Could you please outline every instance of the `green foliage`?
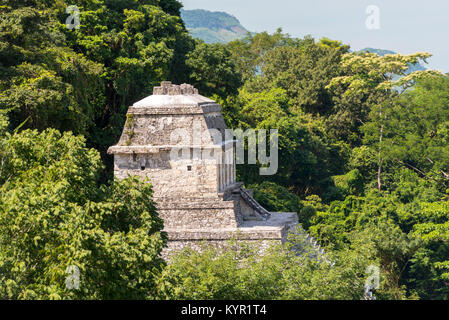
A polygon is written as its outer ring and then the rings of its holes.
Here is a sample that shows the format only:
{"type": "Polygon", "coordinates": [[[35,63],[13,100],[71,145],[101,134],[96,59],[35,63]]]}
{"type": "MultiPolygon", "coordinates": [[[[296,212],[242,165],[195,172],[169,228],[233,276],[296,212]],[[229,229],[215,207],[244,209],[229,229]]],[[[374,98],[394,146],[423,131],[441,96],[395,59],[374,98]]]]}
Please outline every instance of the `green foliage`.
{"type": "Polygon", "coordinates": [[[92,125],[97,104],[103,103],[103,83],[100,77],[102,70],[102,66],[89,60],[70,49],[62,46],[63,34],[55,29],[56,23],[54,13],[44,2],[36,1],[28,1],[27,6],[7,1],[6,5],[0,8],[0,59],[0,110],[5,110],[9,112],[12,126],[16,127],[29,117],[29,121],[25,124],[25,128],[36,128],[42,130],[48,127],[72,131],[85,134],[92,125]]]}
{"type": "MultiPolygon", "coordinates": [[[[126,108],[135,102],[151,94],[152,88],[164,80],[171,80],[178,83],[187,82],[189,72],[185,64],[186,54],[194,48],[194,41],[189,37],[180,17],[181,4],[174,0],[168,0],[156,1],[152,0],[140,1],[131,0],[115,1],[90,1],[80,0],[69,3],[79,6],[80,12],[80,28],[68,30],[63,23],[59,23],[59,30],[65,34],[67,46],[103,67],[101,78],[103,82],[103,101],[97,104],[94,118],[95,124],[89,132],[89,141],[104,153],[108,147],[116,142],[120,135],[125,119],[126,108]]],[[[61,4],[57,7],[58,21],[66,21],[65,4],[61,4]]]]}
{"type": "MultiPolygon", "coordinates": [[[[69,3],[80,7],[81,24],[79,29],[70,30],[65,27],[67,1],[5,0],[0,10],[0,299],[116,299],[120,298],[243,299],[361,299],[367,265],[380,266],[382,287],[374,293],[378,299],[447,299],[449,272],[448,222],[449,154],[449,77],[434,71],[409,68],[431,56],[426,53],[403,55],[377,51],[349,52],[349,46],[332,39],[295,39],[281,32],[252,34],[227,44],[207,44],[190,37],[180,17],[181,2],[173,0],[94,0],[80,0],[69,3]],[[279,170],[275,176],[259,176],[259,164],[238,166],[238,177],[254,190],[256,199],[270,211],[298,211],[299,222],[326,248],[326,259],[334,264],[318,263],[304,254],[295,257],[288,247],[274,248],[262,256],[252,247],[241,244],[233,250],[204,249],[202,253],[189,250],[182,252],[166,269],[159,255],[166,241],[162,221],[157,215],[152,198],[151,185],[133,178],[101,185],[100,181],[111,180],[112,162],[105,149],[116,142],[127,119],[126,130],[131,140],[134,130],[133,118],[125,119],[126,107],[149,94],[161,80],[192,83],[204,94],[221,103],[228,127],[247,129],[277,129],[279,133],[279,170]],[[81,272],[81,290],[69,290],[65,287],[66,271],[69,265],[78,266],[81,272]]],[[[223,23],[234,31],[239,27],[234,18],[207,20],[208,27],[219,29],[223,23]]],[[[304,247],[305,241],[296,239],[294,244],[304,247]]]]}
{"type": "Polygon", "coordinates": [[[299,222],[305,229],[309,229],[313,222],[317,214],[317,212],[324,211],[328,208],[327,207],[319,196],[316,195],[306,196],[306,199],[302,201],[303,206],[298,213],[299,222]]]}
{"type": "Polygon", "coordinates": [[[449,208],[447,200],[444,202],[423,202],[416,218],[417,222],[413,227],[413,234],[424,242],[425,246],[418,251],[413,258],[413,264],[410,270],[409,286],[419,292],[421,297],[425,299],[447,299],[449,295],[446,282],[449,277],[449,252],[447,244],[449,220],[448,219],[449,208]]]}
{"type": "MultiPolygon", "coordinates": [[[[398,94],[398,90],[405,90],[413,86],[415,80],[438,72],[432,71],[418,71],[405,76],[409,65],[430,58],[430,53],[417,53],[405,56],[400,54],[380,56],[374,53],[346,53],[341,58],[340,68],[342,75],[334,77],[327,86],[331,93],[334,106],[334,111],[328,122],[336,137],[342,138],[346,137],[352,145],[360,146],[360,127],[366,123],[372,107],[377,106],[381,107],[377,113],[382,120],[385,116],[382,105],[391,103],[391,98],[398,94]]],[[[382,130],[377,126],[377,131],[382,137],[382,130]]]]}
{"type": "Polygon", "coordinates": [[[90,59],[106,66],[104,77],[107,81],[106,93],[109,99],[110,108],[115,111],[122,105],[128,106],[138,99],[151,93],[152,87],[158,84],[161,80],[170,78],[171,72],[171,66],[178,63],[179,55],[183,55],[188,51],[181,51],[187,49],[185,42],[189,41],[186,31],[179,16],[179,8],[173,12],[165,12],[164,4],[178,2],[174,1],[145,1],[141,3],[131,0],[118,2],[102,1],[81,1],[73,3],[80,7],[81,19],[80,29],[70,30],[63,28],[68,40],[69,45],[90,59]]]}
{"type": "Polygon", "coordinates": [[[102,165],[97,151],[85,148],[84,139],[68,133],[63,135],[54,130],[47,130],[41,133],[27,130],[2,140],[0,178],[0,298],[5,299],[141,299],[154,297],[154,281],[164,264],[159,255],[166,241],[166,236],[161,231],[164,223],[157,215],[153,201],[151,185],[142,182],[135,178],[129,178],[108,186],[98,186],[97,179],[102,165]],[[68,266],[76,266],[80,272],[80,288],[71,290],[66,287],[67,271],[68,266]]]}
{"type": "MultiPolygon", "coordinates": [[[[232,127],[262,129],[277,129],[279,133],[279,169],[277,175],[268,179],[292,191],[299,196],[307,196],[313,194],[321,194],[333,184],[329,177],[343,173],[348,152],[346,144],[333,138],[325,125],[325,118],[320,116],[329,112],[329,97],[326,86],[334,75],[338,74],[340,57],[349,49],[341,43],[323,39],[319,44],[310,38],[293,39],[279,30],[271,35],[265,33],[250,35],[245,39],[228,43],[238,70],[242,73],[245,84],[239,91],[238,97],[224,102],[225,115],[232,127]]],[[[262,178],[258,174],[258,165],[246,165],[238,169],[239,176],[247,183],[263,183],[262,178]]]]}
{"type": "Polygon", "coordinates": [[[369,258],[377,262],[381,272],[380,287],[376,292],[377,299],[390,299],[399,300],[409,298],[416,298],[415,292],[407,292],[403,275],[405,269],[419,246],[419,240],[413,239],[415,238],[403,232],[399,227],[388,221],[380,219],[375,222],[369,223],[361,230],[351,235],[351,243],[352,247],[358,247],[358,250],[367,252],[369,258]]]}
{"type": "Polygon", "coordinates": [[[271,35],[265,32],[254,34],[249,34],[243,39],[232,41],[227,45],[232,54],[232,60],[236,62],[237,70],[242,74],[244,81],[248,80],[259,74],[262,67],[264,65],[265,55],[275,48],[277,47],[292,46],[296,47],[300,41],[292,38],[287,34],[283,34],[281,29],[279,28],[276,32],[271,35]]]}
{"type": "Polygon", "coordinates": [[[244,126],[250,128],[263,127],[264,123],[274,123],[287,116],[289,105],[289,101],[284,89],[276,88],[268,91],[264,91],[253,93],[251,93],[245,90],[241,90],[239,96],[242,106],[240,118],[240,121],[244,123],[244,126]]]}
{"type": "MultiPolygon", "coordinates": [[[[380,56],[384,56],[390,54],[390,55],[394,55],[398,53],[395,52],[390,50],[386,50],[370,48],[365,48],[359,51],[361,52],[365,52],[374,53],[380,56]]],[[[416,71],[425,71],[426,69],[423,65],[419,63],[413,64],[414,63],[409,63],[409,70],[408,68],[405,72],[405,74],[409,74],[416,71]]]]}
{"type": "Polygon", "coordinates": [[[254,197],[263,207],[269,211],[274,212],[298,212],[301,210],[302,206],[300,199],[294,194],[290,193],[287,189],[272,182],[266,181],[260,184],[254,184],[247,187],[254,191],[254,197]]]}
{"type": "MultiPolygon", "coordinates": [[[[420,179],[416,173],[406,169],[398,172],[396,179],[396,189],[389,193],[370,192],[364,197],[347,196],[344,201],[335,201],[328,207],[323,207],[318,210],[316,215],[311,221],[310,233],[324,245],[329,245],[340,251],[348,245],[365,250],[381,269],[383,283],[380,290],[376,291],[376,296],[383,299],[401,299],[405,297],[432,299],[446,297],[447,291],[444,284],[445,274],[444,265],[448,258],[447,246],[440,236],[444,229],[447,220],[445,212],[445,203],[438,200],[438,191],[429,186],[425,180],[420,179]]],[[[305,208],[308,203],[304,202],[305,208]]]]}
{"type": "Polygon", "coordinates": [[[8,119],[4,114],[0,113],[0,137],[1,137],[5,134],[9,123],[8,119]]]}
{"type": "Polygon", "coordinates": [[[446,128],[449,121],[449,112],[447,108],[449,101],[448,91],[449,85],[449,79],[445,76],[433,76],[419,79],[414,89],[405,93],[397,98],[387,107],[383,107],[383,116],[379,117],[379,107],[373,109],[371,116],[371,121],[364,126],[366,144],[378,145],[382,150],[382,155],[385,160],[414,171],[427,180],[439,186],[441,193],[447,188],[449,176],[449,167],[446,128]],[[381,124],[383,128],[383,138],[382,143],[378,143],[379,136],[378,129],[381,124]]]}
{"type": "Polygon", "coordinates": [[[344,165],[343,160],[347,151],[345,145],[332,139],[326,131],[323,121],[302,112],[298,114],[292,112],[290,100],[285,90],[281,88],[277,88],[258,92],[251,92],[245,89],[240,90],[239,95],[236,99],[222,101],[224,105],[225,115],[233,127],[248,129],[263,129],[267,130],[276,129],[279,135],[279,166],[277,176],[267,177],[260,177],[258,167],[253,165],[246,165],[238,169],[241,178],[247,183],[261,183],[267,179],[287,188],[298,195],[303,194],[308,195],[323,192],[331,183],[329,176],[333,173],[338,174],[344,165]]]}
{"type": "Polygon", "coordinates": [[[375,150],[365,145],[361,145],[363,146],[357,147],[352,149],[350,157],[348,163],[348,167],[352,170],[357,169],[361,173],[365,180],[369,181],[375,174],[377,167],[377,156],[375,150]]]}
{"type": "Polygon", "coordinates": [[[346,46],[342,46],[335,48],[316,44],[312,38],[306,38],[294,46],[279,46],[267,52],[263,57],[263,64],[261,68],[261,75],[257,76],[244,86],[251,91],[258,91],[278,87],[285,89],[290,100],[293,106],[292,110],[297,112],[301,110],[315,114],[324,114],[328,113],[331,100],[326,88],[332,78],[340,74],[340,68],[339,63],[343,53],[349,48],[346,46]]]}
{"type": "Polygon", "coordinates": [[[364,189],[363,178],[359,171],[360,170],[355,169],[344,175],[336,176],[332,177],[336,187],[337,187],[344,197],[351,195],[361,195],[364,189]]]}
{"type": "Polygon", "coordinates": [[[368,261],[346,254],[329,257],[333,263],[325,261],[319,262],[304,255],[296,255],[292,248],[296,246],[304,246],[304,239],[300,237],[290,239],[290,244],[283,246],[273,246],[261,254],[256,247],[242,243],[229,243],[227,249],[218,249],[208,246],[202,246],[202,252],[187,249],[177,255],[164,271],[160,286],[161,298],[166,299],[244,300],[270,300],[285,299],[292,300],[361,299],[363,295],[364,273],[368,261]]]}
{"type": "Polygon", "coordinates": [[[225,99],[229,95],[235,95],[238,89],[241,85],[241,76],[236,70],[229,51],[226,47],[220,44],[206,44],[197,40],[195,48],[187,56],[186,64],[190,71],[190,76],[191,82],[203,95],[210,96],[215,93],[225,99]]]}

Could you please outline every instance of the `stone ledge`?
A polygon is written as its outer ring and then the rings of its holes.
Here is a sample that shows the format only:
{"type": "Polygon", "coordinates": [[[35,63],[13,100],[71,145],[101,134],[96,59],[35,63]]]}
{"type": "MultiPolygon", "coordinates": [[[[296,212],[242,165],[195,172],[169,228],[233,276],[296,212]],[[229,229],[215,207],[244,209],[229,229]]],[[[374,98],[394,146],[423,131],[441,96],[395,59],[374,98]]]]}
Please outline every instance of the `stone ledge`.
{"type": "Polygon", "coordinates": [[[273,228],[259,229],[250,230],[241,228],[211,229],[185,229],[181,230],[177,229],[168,229],[164,230],[168,235],[169,241],[191,241],[214,240],[229,240],[233,239],[242,240],[282,240],[284,237],[284,228],[278,227],[273,228]]]}
{"type": "Polygon", "coordinates": [[[135,106],[131,106],[128,110],[128,114],[139,115],[181,115],[181,116],[202,114],[215,113],[221,112],[221,108],[218,104],[207,102],[201,102],[197,104],[186,105],[174,104],[164,105],[163,107],[147,106],[149,107],[135,106]]]}
{"type": "Polygon", "coordinates": [[[294,225],[298,224],[298,217],[296,212],[283,213],[277,212],[271,212],[269,220],[256,220],[244,221],[241,227],[244,228],[258,228],[271,227],[275,226],[288,228],[294,225]]]}
{"type": "Polygon", "coordinates": [[[270,219],[265,221],[244,221],[241,226],[234,228],[222,228],[180,229],[166,228],[164,231],[168,233],[169,241],[190,241],[213,240],[228,240],[232,239],[243,240],[276,240],[285,241],[288,232],[298,221],[296,213],[272,213],[270,219]]]}
{"type": "Polygon", "coordinates": [[[180,198],[175,199],[171,198],[154,198],[153,200],[156,202],[158,210],[189,210],[202,209],[200,210],[209,209],[234,209],[234,201],[224,201],[219,198],[214,198],[210,199],[206,198],[190,198],[186,199],[180,198]]]}
{"type": "MultiPolygon", "coordinates": [[[[140,145],[134,146],[127,146],[115,145],[117,146],[112,146],[107,150],[108,154],[155,154],[163,152],[168,152],[172,150],[190,149],[199,150],[222,150],[224,146],[220,145],[171,145],[149,146],[143,146],[145,145],[139,146],[140,145]]],[[[211,159],[205,159],[212,161],[214,160],[211,156],[211,159]]],[[[185,159],[188,160],[193,160],[191,159],[185,159]]]]}

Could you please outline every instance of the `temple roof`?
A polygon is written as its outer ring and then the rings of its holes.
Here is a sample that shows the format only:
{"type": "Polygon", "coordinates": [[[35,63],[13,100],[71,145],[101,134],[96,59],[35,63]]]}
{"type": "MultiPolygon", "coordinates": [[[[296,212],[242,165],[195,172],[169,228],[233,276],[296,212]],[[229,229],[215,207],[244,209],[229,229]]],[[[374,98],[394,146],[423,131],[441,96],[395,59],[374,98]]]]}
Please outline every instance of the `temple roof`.
{"type": "Polygon", "coordinates": [[[147,97],[133,104],[133,108],[154,108],[169,107],[197,106],[207,104],[216,104],[216,102],[199,94],[197,89],[196,89],[190,84],[175,85],[168,81],[163,81],[160,87],[155,87],[153,91],[153,95],[147,97]]]}

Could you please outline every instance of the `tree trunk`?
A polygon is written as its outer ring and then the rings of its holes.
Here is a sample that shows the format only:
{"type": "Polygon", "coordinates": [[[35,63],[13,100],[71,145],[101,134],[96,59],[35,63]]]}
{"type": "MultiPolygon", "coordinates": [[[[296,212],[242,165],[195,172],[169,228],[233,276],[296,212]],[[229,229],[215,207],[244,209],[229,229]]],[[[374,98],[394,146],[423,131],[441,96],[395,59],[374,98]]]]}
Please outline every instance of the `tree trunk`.
{"type": "MultiPolygon", "coordinates": [[[[378,163],[377,183],[378,189],[380,191],[382,191],[382,183],[381,179],[382,167],[382,161],[383,163],[382,155],[381,150],[382,152],[382,146],[381,146],[383,139],[383,125],[382,123],[380,127],[379,144],[378,163]]],[[[379,113],[379,119],[381,119],[382,115],[382,108],[381,106],[379,113]]]]}

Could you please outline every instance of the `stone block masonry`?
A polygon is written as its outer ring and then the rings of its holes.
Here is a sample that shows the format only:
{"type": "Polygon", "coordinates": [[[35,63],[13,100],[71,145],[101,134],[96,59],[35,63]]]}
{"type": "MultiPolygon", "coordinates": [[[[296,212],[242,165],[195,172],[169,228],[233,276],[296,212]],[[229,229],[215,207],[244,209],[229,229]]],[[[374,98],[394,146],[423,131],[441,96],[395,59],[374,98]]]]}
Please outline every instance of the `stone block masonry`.
{"type": "Polygon", "coordinates": [[[204,242],[219,246],[225,245],[227,241],[234,238],[240,241],[259,242],[265,245],[275,242],[285,242],[287,233],[297,222],[297,213],[270,213],[254,200],[250,191],[243,188],[241,183],[236,183],[236,169],[234,161],[235,142],[216,143],[210,131],[221,132],[223,139],[226,127],[221,111],[221,107],[214,101],[199,95],[198,90],[189,84],[175,85],[165,80],[160,87],[155,87],[152,95],[136,103],[128,109],[127,120],[118,144],[109,148],[108,153],[114,154],[114,174],[116,179],[123,179],[130,175],[148,178],[154,189],[154,196],[159,214],[163,218],[165,229],[169,237],[169,244],[163,255],[168,258],[170,254],[187,246],[198,248],[204,242]],[[173,137],[181,130],[194,138],[186,141],[174,141],[173,137]],[[216,156],[206,159],[196,156],[205,150],[216,156]],[[195,140],[195,126],[204,133],[199,142],[195,140]],[[172,157],[174,149],[184,151],[188,156],[172,157]],[[225,158],[232,162],[216,161],[225,158]],[[233,148],[228,148],[231,143],[233,148]]]}

